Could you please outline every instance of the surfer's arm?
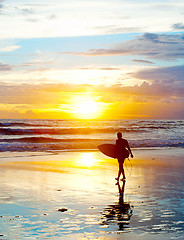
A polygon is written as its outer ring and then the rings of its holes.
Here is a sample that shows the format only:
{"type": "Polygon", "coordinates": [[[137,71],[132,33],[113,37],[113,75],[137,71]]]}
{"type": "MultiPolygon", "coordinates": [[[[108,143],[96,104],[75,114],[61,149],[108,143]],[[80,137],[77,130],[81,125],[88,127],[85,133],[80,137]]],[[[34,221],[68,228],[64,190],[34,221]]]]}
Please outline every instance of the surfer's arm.
{"type": "Polygon", "coordinates": [[[127,148],[131,156],[132,159],[133,157],[133,155],[128,143],[127,141],[127,148]]]}

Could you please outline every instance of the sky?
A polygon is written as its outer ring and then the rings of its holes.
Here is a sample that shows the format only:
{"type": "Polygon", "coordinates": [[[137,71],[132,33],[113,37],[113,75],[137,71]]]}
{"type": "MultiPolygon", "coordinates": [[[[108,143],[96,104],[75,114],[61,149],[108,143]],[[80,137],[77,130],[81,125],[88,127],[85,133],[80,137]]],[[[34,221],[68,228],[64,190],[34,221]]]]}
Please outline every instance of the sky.
{"type": "Polygon", "coordinates": [[[110,119],[184,119],[184,0],[178,0],[107,0],[30,0],[0,0],[0,118],[57,119],[91,118],[110,119]]]}

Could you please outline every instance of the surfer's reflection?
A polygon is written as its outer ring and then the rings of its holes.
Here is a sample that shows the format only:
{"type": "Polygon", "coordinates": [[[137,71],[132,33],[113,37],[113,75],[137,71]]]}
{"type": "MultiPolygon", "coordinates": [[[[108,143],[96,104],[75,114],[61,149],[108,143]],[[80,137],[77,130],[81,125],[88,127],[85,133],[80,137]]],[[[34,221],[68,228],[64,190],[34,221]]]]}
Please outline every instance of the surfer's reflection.
{"type": "Polygon", "coordinates": [[[119,230],[123,230],[128,224],[129,226],[130,219],[132,215],[132,209],[129,203],[128,202],[124,202],[124,198],[125,180],[122,184],[122,187],[118,181],[116,185],[118,186],[119,194],[119,202],[114,204],[115,205],[110,205],[106,208],[105,209],[103,213],[103,219],[102,224],[109,225],[115,222],[117,222],[118,226],[119,226],[119,230]]]}

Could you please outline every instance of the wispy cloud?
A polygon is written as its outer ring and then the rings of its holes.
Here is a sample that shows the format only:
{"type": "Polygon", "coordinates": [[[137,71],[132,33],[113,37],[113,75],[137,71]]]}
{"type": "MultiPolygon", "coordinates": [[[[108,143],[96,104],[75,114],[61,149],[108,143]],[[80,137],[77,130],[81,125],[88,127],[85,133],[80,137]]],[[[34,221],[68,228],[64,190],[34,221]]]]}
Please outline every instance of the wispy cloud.
{"type": "Polygon", "coordinates": [[[121,43],[115,45],[110,48],[91,49],[86,52],[70,52],[67,54],[84,55],[89,56],[122,55],[142,55],[147,57],[151,59],[162,59],[168,61],[168,60],[183,59],[184,57],[184,39],[183,34],[162,34],[146,33],[142,35],[137,37],[132,40],[128,40],[121,43]]]}
{"type": "Polygon", "coordinates": [[[181,10],[184,6],[183,0],[178,0],[177,2],[171,1],[166,2],[165,0],[145,1],[138,2],[136,1],[126,1],[116,0],[118,1],[109,0],[108,3],[104,0],[98,1],[94,0],[87,1],[79,0],[81,1],[71,0],[61,2],[56,0],[51,1],[45,0],[43,5],[43,0],[34,0],[32,4],[26,4],[25,1],[20,0],[20,1],[15,0],[8,4],[8,2],[0,2],[1,10],[1,19],[0,24],[1,34],[0,38],[4,39],[11,38],[61,37],[66,36],[82,36],[124,33],[137,32],[150,32],[155,31],[160,32],[172,30],[172,25],[181,21],[181,10]]]}
{"type": "Polygon", "coordinates": [[[0,63],[0,71],[8,71],[12,70],[13,67],[11,65],[0,63]]]}
{"type": "Polygon", "coordinates": [[[184,24],[182,23],[175,23],[177,24],[173,24],[172,27],[173,29],[178,30],[184,30],[184,24]]]}
{"type": "Polygon", "coordinates": [[[140,63],[143,64],[141,63],[146,64],[156,64],[154,62],[146,60],[138,59],[134,59],[131,61],[140,63]]]}
{"type": "Polygon", "coordinates": [[[135,26],[125,27],[124,25],[123,27],[115,25],[105,25],[103,26],[98,27],[98,26],[93,29],[97,30],[99,33],[99,31],[103,31],[103,34],[113,34],[124,33],[139,32],[143,31],[145,30],[137,25],[137,27],[135,26]]]}
{"type": "Polygon", "coordinates": [[[17,46],[15,45],[13,46],[9,46],[1,48],[0,47],[0,52],[11,52],[16,50],[20,48],[21,48],[21,46],[17,46]]]}
{"type": "Polygon", "coordinates": [[[85,70],[98,70],[109,71],[113,71],[122,70],[120,68],[114,67],[95,67],[97,68],[93,67],[83,67],[78,69],[85,70]]]}
{"type": "Polygon", "coordinates": [[[20,11],[20,13],[26,16],[31,15],[33,15],[35,12],[35,10],[31,7],[27,8],[17,8],[18,11],[20,11]]]}

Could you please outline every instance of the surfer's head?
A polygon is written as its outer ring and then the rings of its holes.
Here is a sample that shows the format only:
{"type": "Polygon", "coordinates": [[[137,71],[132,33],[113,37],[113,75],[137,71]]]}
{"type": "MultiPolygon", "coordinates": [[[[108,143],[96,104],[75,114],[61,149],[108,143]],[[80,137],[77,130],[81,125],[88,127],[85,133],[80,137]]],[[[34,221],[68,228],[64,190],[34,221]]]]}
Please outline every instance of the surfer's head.
{"type": "Polygon", "coordinates": [[[122,133],[120,132],[117,133],[117,137],[118,139],[122,138],[122,133]]]}

